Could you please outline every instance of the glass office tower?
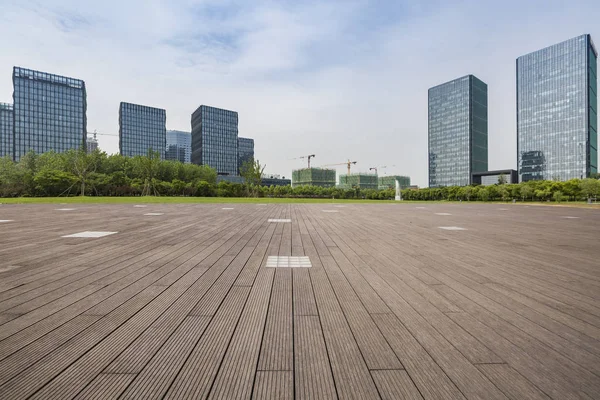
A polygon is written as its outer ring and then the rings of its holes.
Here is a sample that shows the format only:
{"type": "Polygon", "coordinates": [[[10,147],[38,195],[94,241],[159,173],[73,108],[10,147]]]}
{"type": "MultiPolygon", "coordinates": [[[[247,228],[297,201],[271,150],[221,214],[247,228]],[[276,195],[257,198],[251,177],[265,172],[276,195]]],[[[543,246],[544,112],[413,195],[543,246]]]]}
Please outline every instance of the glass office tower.
{"type": "Polygon", "coordinates": [[[13,70],[14,132],[14,159],[17,161],[30,150],[40,153],[50,151],[63,152],[69,149],[86,148],[86,90],[84,81],[80,80],[22,68],[14,66],[13,70]]]}
{"type": "Polygon", "coordinates": [[[590,35],[586,34],[520,57],[516,61],[517,85],[517,152],[519,181],[584,178],[597,171],[597,53],[590,35]]]}
{"type": "Polygon", "coordinates": [[[13,131],[14,127],[13,124],[14,116],[13,105],[5,103],[0,103],[0,157],[4,157],[9,156],[12,160],[14,151],[13,146],[13,138],[14,134],[13,131]]]}
{"type": "Polygon", "coordinates": [[[471,173],[476,172],[486,171],[488,167],[488,150],[487,85],[473,75],[469,75],[431,88],[428,93],[428,136],[429,158],[429,187],[463,186],[471,184],[471,173]]]}
{"type": "Polygon", "coordinates": [[[237,112],[201,105],[192,115],[191,120],[192,134],[192,148],[191,163],[202,165],[207,165],[215,169],[219,175],[238,175],[238,116],[237,112]]]}
{"type": "Polygon", "coordinates": [[[249,161],[254,159],[254,139],[238,137],[238,168],[240,172],[242,167],[244,162],[249,161]]]}
{"type": "Polygon", "coordinates": [[[191,163],[191,133],[182,131],[172,130],[168,130],[166,133],[166,145],[165,158],[166,160],[177,161],[184,163],[191,163]]]}
{"type": "Polygon", "coordinates": [[[159,152],[161,159],[164,158],[164,150],[166,147],[166,111],[163,109],[128,103],[121,102],[119,110],[119,142],[120,154],[129,157],[138,156],[146,156],[149,150],[159,152]]]}

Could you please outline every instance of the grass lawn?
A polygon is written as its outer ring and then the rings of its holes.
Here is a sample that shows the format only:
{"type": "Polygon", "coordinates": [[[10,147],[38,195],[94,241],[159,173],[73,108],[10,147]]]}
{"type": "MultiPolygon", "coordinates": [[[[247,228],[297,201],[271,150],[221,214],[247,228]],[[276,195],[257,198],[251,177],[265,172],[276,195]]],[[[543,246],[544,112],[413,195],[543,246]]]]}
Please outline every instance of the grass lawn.
{"type": "Polygon", "coordinates": [[[335,199],[279,198],[241,198],[219,197],[188,197],[148,196],[124,197],[112,197],[78,196],[76,197],[47,197],[31,198],[27,197],[15,198],[0,198],[0,203],[9,204],[31,204],[64,203],[117,204],[167,203],[247,203],[251,204],[272,203],[368,203],[374,204],[381,203],[394,203],[394,200],[373,200],[335,199]]]}
{"type": "MultiPolygon", "coordinates": [[[[154,203],[245,203],[251,204],[270,203],[353,203],[374,204],[397,203],[394,200],[366,200],[344,199],[318,199],[296,198],[240,198],[218,197],[174,197],[162,196],[112,197],[79,196],[75,197],[45,197],[31,198],[27,197],[15,198],[0,198],[0,204],[52,204],[63,203],[74,204],[78,203],[101,204],[131,204],[154,203]]],[[[584,208],[591,208],[600,209],[600,204],[595,204],[589,205],[585,202],[565,202],[561,203],[545,202],[518,202],[514,205],[551,206],[562,206],[584,208]]],[[[459,201],[403,201],[398,203],[452,203],[459,204],[459,201]]],[[[488,202],[488,204],[498,204],[513,205],[511,202],[488,202]]],[[[471,203],[478,204],[483,202],[473,202],[471,203]]],[[[471,202],[463,202],[467,204],[471,202]]]]}

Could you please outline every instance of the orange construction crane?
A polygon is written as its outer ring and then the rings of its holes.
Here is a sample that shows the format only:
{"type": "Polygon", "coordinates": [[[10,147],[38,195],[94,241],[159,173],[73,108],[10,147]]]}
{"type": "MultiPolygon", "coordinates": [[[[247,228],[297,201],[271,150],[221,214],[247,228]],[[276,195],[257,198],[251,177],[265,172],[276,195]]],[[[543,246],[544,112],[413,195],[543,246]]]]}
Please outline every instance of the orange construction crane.
{"type": "Polygon", "coordinates": [[[334,164],[324,165],[321,167],[338,166],[343,165],[347,165],[348,175],[350,175],[350,169],[352,164],[357,164],[357,161],[352,161],[348,160],[347,162],[334,164]]]}
{"type": "Polygon", "coordinates": [[[310,170],[310,162],[311,158],[315,157],[315,154],[311,154],[311,155],[302,156],[292,159],[304,159],[306,158],[308,162],[308,167],[310,170]]]}

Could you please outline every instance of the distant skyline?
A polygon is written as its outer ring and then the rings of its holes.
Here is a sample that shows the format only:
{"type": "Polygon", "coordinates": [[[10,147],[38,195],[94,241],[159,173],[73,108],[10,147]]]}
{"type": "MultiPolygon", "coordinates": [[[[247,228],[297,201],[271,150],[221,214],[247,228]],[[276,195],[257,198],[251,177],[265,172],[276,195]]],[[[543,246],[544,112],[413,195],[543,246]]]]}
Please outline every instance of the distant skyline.
{"type": "Polygon", "coordinates": [[[292,169],[305,167],[305,160],[292,159],[307,154],[317,154],[310,164],[317,166],[357,159],[353,172],[367,172],[371,166],[394,165],[384,173],[410,175],[414,185],[427,186],[427,92],[430,87],[471,73],[488,83],[489,151],[489,170],[516,168],[516,58],[584,33],[590,33],[594,41],[600,42],[600,10],[595,1],[461,2],[376,1],[299,1],[186,0],[173,3],[167,0],[82,2],[73,0],[39,1],[0,0],[0,34],[4,38],[0,55],[0,102],[12,103],[12,67],[19,66],[85,80],[87,89],[87,130],[115,136],[98,136],[100,148],[110,153],[118,152],[118,114],[120,101],[167,109],[167,129],[189,131],[191,114],[201,103],[239,112],[239,136],[255,138],[255,157],[267,165],[266,171],[290,177],[292,169]]]}

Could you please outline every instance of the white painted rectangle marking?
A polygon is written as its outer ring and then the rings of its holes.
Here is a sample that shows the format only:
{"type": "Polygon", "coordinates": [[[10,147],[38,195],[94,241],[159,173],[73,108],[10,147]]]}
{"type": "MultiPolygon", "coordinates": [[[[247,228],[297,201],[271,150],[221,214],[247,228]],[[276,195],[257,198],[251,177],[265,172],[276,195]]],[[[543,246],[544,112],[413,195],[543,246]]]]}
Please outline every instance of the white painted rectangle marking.
{"type": "Polygon", "coordinates": [[[225,207],[227,208],[222,208],[222,210],[232,210],[235,208],[229,207],[225,207]]]}
{"type": "Polygon", "coordinates": [[[76,209],[72,208],[59,208],[61,209],[56,209],[54,210],[61,211],[72,211],[76,209]]]}
{"type": "Polygon", "coordinates": [[[417,209],[426,209],[426,207],[414,207],[417,209]]]}
{"type": "Polygon", "coordinates": [[[340,208],[344,208],[347,206],[343,205],[334,205],[334,207],[340,208]]]}
{"type": "Polygon", "coordinates": [[[257,206],[267,206],[267,204],[257,204],[257,206]]]}
{"type": "Polygon", "coordinates": [[[134,205],[134,207],[139,208],[143,208],[148,206],[146,205],[134,205]]]}
{"type": "Polygon", "coordinates": [[[340,211],[336,210],[322,210],[322,212],[331,213],[337,213],[340,211]]]}
{"type": "Polygon", "coordinates": [[[143,215],[148,216],[157,216],[164,215],[164,213],[146,213],[143,215]]]}
{"type": "Polygon", "coordinates": [[[309,268],[313,266],[308,256],[268,256],[266,267],[275,268],[309,268]]]}
{"type": "Polygon", "coordinates": [[[453,214],[447,213],[435,213],[435,215],[445,216],[449,216],[453,214]]]}
{"type": "Polygon", "coordinates": [[[287,223],[291,222],[291,219],[268,219],[268,222],[277,223],[287,223]]]}
{"type": "Polygon", "coordinates": [[[444,230],[457,231],[459,231],[468,230],[465,228],[454,226],[450,226],[446,227],[437,227],[444,230]]]}
{"type": "Polygon", "coordinates": [[[61,236],[64,238],[98,238],[118,233],[118,232],[96,231],[83,231],[85,232],[81,232],[69,235],[61,236]]]}
{"type": "Polygon", "coordinates": [[[498,210],[503,211],[508,211],[508,209],[506,208],[501,208],[498,210]]]}
{"type": "Polygon", "coordinates": [[[578,219],[581,217],[571,216],[564,216],[561,218],[570,219],[578,219]]]}
{"type": "Polygon", "coordinates": [[[13,222],[13,220],[0,220],[0,223],[4,223],[13,222]]]}

